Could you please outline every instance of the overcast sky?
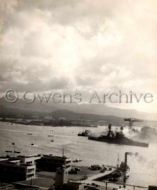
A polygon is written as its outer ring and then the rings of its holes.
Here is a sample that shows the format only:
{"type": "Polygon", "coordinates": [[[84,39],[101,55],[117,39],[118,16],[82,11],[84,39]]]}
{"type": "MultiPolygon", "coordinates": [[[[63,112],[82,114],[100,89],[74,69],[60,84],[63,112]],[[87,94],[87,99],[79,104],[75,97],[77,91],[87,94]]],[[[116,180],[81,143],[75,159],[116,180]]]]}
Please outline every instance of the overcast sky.
{"type": "MultiPolygon", "coordinates": [[[[105,91],[118,89],[126,91],[133,90],[138,93],[139,91],[150,92],[157,94],[157,75],[156,71],[157,53],[157,10],[157,0],[96,0],[0,0],[0,90],[4,91],[10,88],[20,91],[30,90],[31,91],[41,91],[57,89],[84,90],[90,90],[105,91]]],[[[143,111],[149,110],[150,112],[155,110],[155,104],[153,105],[139,105],[143,111]]]]}

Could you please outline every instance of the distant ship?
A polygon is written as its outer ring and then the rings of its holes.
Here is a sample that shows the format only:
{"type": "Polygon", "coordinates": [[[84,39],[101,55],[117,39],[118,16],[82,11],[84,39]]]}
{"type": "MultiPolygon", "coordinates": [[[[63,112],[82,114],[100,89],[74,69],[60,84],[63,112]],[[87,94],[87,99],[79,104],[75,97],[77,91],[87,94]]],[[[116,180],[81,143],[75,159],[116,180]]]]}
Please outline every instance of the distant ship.
{"type": "Polygon", "coordinates": [[[32,133],[27,133],[27,135],[32,135],[32,133]]]}
{"type": "Polygon", "coordinates": [[[81,136],[88,137],[90,131],[89,130],[85,130],[85,131],[78,133],[78,136],[81,136]]]}
{"type": "Polygon", "coordinates": [[[113,144],[125,145],[134,146],[147,147],[150,145],[147,143],[135,141],[124,136],[123,131],[123,127],[121,127],[121,131],[119,132],[115,132],[115,133],[111,130],[111,126],[113,125],[109,124],[108,128],[108,132],[107,135],[102,135],[97,137],[93,136],[89,135],[91,136],[88,136],[88,139],[91,140],[99,141],[108,143],[113,144]]]}
{"type": "Polygon", "coordinates": [[[53,137],[53,135],[48,135],[48,137],[53,137]]]}

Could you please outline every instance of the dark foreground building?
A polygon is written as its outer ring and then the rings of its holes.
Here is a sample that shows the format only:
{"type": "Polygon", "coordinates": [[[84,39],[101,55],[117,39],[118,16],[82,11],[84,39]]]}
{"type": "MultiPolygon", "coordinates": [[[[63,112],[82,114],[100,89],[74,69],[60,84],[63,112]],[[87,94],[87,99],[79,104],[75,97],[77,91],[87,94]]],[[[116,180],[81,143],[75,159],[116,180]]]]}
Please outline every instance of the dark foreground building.
{"type": "Polygon", "coordinates": [[[71,168],[71,160],[68,158],[64,156],[63,157],[50,155],[44,155],[40,158],[42,159],[37,160],[36,164],[37,168],[37,170],[42,171],[40,170],[45,171],[56,172],[57,168],[63,167],[63,166],[67,169],[65,170],[70,170],[71,168]]]}
{"type": "Polygon", "coordinates": [[[36,174],[36,166],[35,161],[41,157],[35,156],[19,156],[15,158],[0,158],[0,181],[5,182],[14,182],[18,181],[27,180],[34,178],[35,178],[36,174]]]}

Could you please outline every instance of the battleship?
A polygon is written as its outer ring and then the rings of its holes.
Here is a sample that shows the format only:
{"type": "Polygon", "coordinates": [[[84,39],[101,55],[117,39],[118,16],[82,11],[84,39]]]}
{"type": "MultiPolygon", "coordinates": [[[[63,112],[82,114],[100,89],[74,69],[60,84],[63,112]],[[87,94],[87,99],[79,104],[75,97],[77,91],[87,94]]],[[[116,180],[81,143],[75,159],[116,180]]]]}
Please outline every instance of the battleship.
{"type": "Polygon", "coordinates": [[[122,126],[120,132],[116,132],[114,133],[111,128],[112,126],[110,123],[108,127],[108,131],[107,135],[101,135],[97,137],[95,136],[91,136],[93,135],[88,136],[89,141],[90,140],[93,140],[103,142],[112,144],[125,145],[133,146],[148,147],[149,145],[149,144],[144,142],[140,142],[127,138],[123,133],[123,128],[122,126]]]}

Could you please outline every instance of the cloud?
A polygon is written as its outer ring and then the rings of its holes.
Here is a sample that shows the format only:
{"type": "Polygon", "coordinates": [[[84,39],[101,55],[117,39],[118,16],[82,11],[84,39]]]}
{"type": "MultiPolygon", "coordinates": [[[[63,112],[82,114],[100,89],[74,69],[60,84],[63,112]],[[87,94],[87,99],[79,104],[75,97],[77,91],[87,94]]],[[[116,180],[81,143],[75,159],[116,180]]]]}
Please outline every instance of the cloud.
{"type": "Polygon", "coordinates": [[[104,88],[109,90],[116,89],[133,89],[137,91],[150,91],[157,93],[155,85],[157,80],[156,72],[157,50],[156,32],[157,28],[156,26],[157,22],[156,1],[139,0],[135,2],[128,0],[113,1],[103,0],[98,1],[90,0],[79,1],[73,0],[37,0],[29,0],[25,1],[19,0],[0,0],[0,22],[1,26],[0,41],[0,64],[1,68],[0,73],[0,87],[2,91],[11,86],[19,89],[17,90],[32,89],[40,91],[51,88],[74,89],[96,89],[101,91],[104,88]]]}

